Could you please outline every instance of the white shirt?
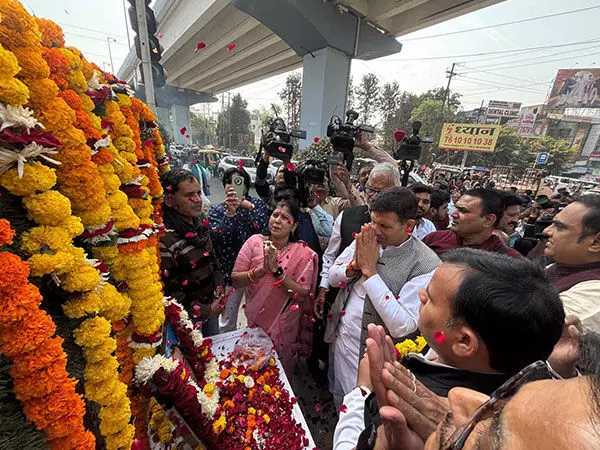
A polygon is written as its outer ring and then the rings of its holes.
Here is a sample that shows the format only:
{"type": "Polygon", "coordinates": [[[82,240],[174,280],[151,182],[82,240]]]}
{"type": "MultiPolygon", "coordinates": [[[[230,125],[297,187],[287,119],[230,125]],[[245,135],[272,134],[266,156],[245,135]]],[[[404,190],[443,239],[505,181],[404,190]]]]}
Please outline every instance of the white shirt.
{"type": "Polygon", "coordinates": [[[429,233],[437,231],[435,225],[429,220],[425,218],[421,218],[418,222],[418,225],[414,227],[413,234],[421,240],[429,233]]]}
{"type": "Polygon", "coordinates": [[[333,450],[353,450],[357,445],[360,434],[365,429],[364,418],[365,400],[371,392],[367,387],[357,387],[344,397],[343,404],[347,407],[346,412],[340,412],[339,418],[334,433],[333,450]]]}
{"type": "MultiPolygon", "coordinates": [[[[334,374],[335,378],[333,387],[334,393],[338,398],[350,392],[356,385],[358,370],[363,310],[366,295],[368,295],[376,310],[382,319],[393,338],[399,338],[416,330],[420,306],[419,291],[428,285],[435,271],[416,277],[406,282],[400,291],[397,299],[378,274],[366,279],[362,277],[353,284],[345,308],[345,313],[341,318],[336,332],[337,336],[334,342],[334,374]]],[[[334,264],[329,271],[329,284],[334,287],[352,280],[346,276],[346,268],[354,256],[355,248],[354,240],[336,260],[334,264]]],[[[384,254],[386,250],[380,249],[380,255],[384,254]]]]}
{"type": "Polygon", "coordinates": [[[323,255],[323,261],[321,275],[320,287],[329,288],[328,278],[330,268],[334,263],[339,254],[341,243],[341,223],[343,215],[343,210],[334,221],[332,232],[327,248],[323,255]]]}

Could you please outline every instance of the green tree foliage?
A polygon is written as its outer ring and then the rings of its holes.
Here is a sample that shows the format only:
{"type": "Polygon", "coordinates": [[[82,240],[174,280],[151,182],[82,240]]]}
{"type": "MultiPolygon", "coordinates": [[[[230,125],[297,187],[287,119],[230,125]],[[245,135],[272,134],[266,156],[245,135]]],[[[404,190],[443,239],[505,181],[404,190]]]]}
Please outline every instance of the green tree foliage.
{"type": "Polygon", "coordinates": [[[571,149],[566,141],[545,136],[537,139],[533,139],[526,141],[525,146],[530,155],[529,161],[531,165],[535,160],[535,158],[539,152],[548,152],[549,156],[548,163],[543,167],[551,173],[549,174],[559,175],[576,159],[578,152],[571,149]]]}
{"type": "Polygon", "coordinates": [[[420,137],[431,137],[433,140],[433,144],[422,144],[421,160],[427,163],[431,163],[442,156],[445,156],[445,152],[436,152],[440,137],[443,123],[448,122],[452,122],[455,118],[455,113],[453,109],[442,105],[442,102],[438,100],[424,100],[412,111],[411,118],[411,122],[419,121],[423,124],[420,133],[420,137]]]}
{"type": "Polygon", "coordinates": [[[402,93],[401,92],[398,83],[395,81],[391,83],[385,83],[382,88],[378,104],[382,117],[382,127],[383,148],[387,151],[392,151],[394,142],[393,135],[394,130],[398,128],[399,123],[398,118],[398,112],[402,93]]]}
{"type": "Polygon", "coordinates": [[[419,103],[420,103],[426,100],[434,100],[443,103],[447,106],[456,111],[461,105],[460,98],[461,94],[451,92],[449,100],[444,103],[446,96],[446,88],[442,87],[438,87],[428,91],[423,94],[419,95],[419,103]]]}
{"type": "Polygon", "coordinates": [[[286,123],[289,128],[298,128],[300,123],[300,116],[302,92],[302,75],[298,73],[289,75],[286,79],[286,83],[284,89],[278,93],[284,107],[286,115],[286,123]]]}
{"type": "Polygon", "coordinates": [[[252,134],[249,129],[251,119],[251,115],[247,108],[247,102],[242,98],[240,94],[236,94],[232,98],[231,104],[223,111],[219,115],[217,127],[218,145],[232,149],[241,150],[249,148],[252,144],[252,134]]]}
{"type": "Polygon", "coordinates": [[[369,123],[374,117],[378,108],[380,87],[379,86],[379,80],[375,74],[368,73],[363,76],[361,82],[356,89],[356,98],[357,100],[355,105],[358,113],[360,114],[359,119],[360,123],[369,123]]]}
{"type": "Polygon", "coordinates": [[[191,134],[192,140],[200,146],[213,145],[217,142],[216,126],[213,121],[209,118],[197,113],[190,113],[191,134]]]}

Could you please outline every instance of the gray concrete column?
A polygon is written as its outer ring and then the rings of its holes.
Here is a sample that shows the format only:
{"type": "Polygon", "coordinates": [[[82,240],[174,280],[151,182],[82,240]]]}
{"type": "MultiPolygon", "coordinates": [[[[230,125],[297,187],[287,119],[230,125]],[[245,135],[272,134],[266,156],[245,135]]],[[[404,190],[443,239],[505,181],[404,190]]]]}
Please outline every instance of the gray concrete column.
{"type": "Polygon", "coordinates": [[[301,112],[301,129],[306,130],[307,135],[306,146],[310,145],[315,137],[326,138],[326,129],[332,115],[336,114],[344,121],[346,99],[351,61],[350,57],[331,48],[327,47],[314,52],[314,57],[310,54],[303,56],[303,86],[301,112]]]}
{"type": "MultiPolygon", "coordinates": [[[[173,126],[170,115],[170,109],[168,108],[156,106],[156,112],[157,122],[166,129],[169,134],[168,138],[173,139],[175,134],[173,126]]],[[[163,136],[163,139],[167,139],[167,136],[163,136]]]]}
{"type": "Polygon", "coordinates": [[[187,131],[186,135],[191,133],[190,124],[190,117],[189,106],[175,105],[171,105],[171,116],[173,124],[174,130],[174,139],[177,144],[191,144],[191,139],[186,138],[185,136],[180,133],[181,128],[185,127],[187,131]]]}

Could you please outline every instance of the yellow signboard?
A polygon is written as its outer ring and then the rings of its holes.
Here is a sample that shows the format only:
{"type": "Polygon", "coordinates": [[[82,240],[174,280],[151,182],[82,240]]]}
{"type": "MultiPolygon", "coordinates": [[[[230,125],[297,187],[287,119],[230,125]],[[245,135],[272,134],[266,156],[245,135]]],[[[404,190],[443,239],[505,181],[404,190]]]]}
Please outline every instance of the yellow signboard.
{"type": "Polygon", "coordinates": [[[460,150],[484,152],[493,152],[495,148],[500,132],[502,126],[496,125],[460,123],[444,123],[438,147],[441,149],[454,150],[460,150]]]}

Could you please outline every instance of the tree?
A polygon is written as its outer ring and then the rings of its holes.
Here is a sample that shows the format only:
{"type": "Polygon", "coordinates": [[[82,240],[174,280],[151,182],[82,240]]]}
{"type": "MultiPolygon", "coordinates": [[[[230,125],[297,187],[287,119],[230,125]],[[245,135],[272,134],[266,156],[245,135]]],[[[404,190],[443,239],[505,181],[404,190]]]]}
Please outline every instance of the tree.
{"type": "Polygon", "coordinates": [[[385,83],[382,88],[379,100],[379,108],[383,118],[382,122],[383,148],[387,151],[392,151],[394,144],[393,133],[398,127],[398,111],[400,103],[401,93],[398,83],[395,81],[391,83],[385,83]]]}
{"type": "Polygon", "coordinates": [[[249,129],[251,118],[250,112],[247,109],[247,103],[239,93],[232,97],[230,105],[223,111],[219,115],[217,127],[217,132],[219,145],[228,148],[234,148],[240,150],[249,148],[252,143],[251,138],[252,134],[249,129]]]}
{"type": "MultiPolygon", "coordinates": [[[[522,137],[512,127],[502,127],[494,152],[488,153],[469,152],[468,161],[469,166],[473,165],[486,167],[507,166],[511,166],[518,172],[522,173],[526,168],[531,166],[530,162],[531,158],[529,150],[528,150],[522,137]]],[[[452,152],[459,154],[452,159],[462,159],[462,152],[452,152]]]]}
{"type": "Polygon", "coordinates": [[[213,121],[209,118],[197,113],[190,113],[191,118],[190,122],[191,128],[191,134],[193,141],[197,143],[200,146],[213,145],[216,141],[216,127],[213,121]]]}
{"type": "Polygon", "coordinates": [[[370,73],[363,75],[363,76],[360,84],[356,90],[357,103],[356,106],[360,115],[359,119],[361,123],[369,123],[377,110],[377,106],[379,97],[379,81],[376,75],[370,73]]]}
{"type": "Polygon", "coordinates": [[[302,92],[302,77],[300,73],[289,75],[286,79],[286,84],[284,89],[278,93],[286,112],[286,123],[289,128],[298,128],[300,124],[300,116],[302,92]]]}
{"type": "Polygon", "coordinates": [[[430,163],[442,156],[433,151],[437,148],[440,138],[442,126],[444,122],[452,122],[455,117],[454,110],[443,105],[441,101],[428,99],[421,102],[412,112],[410,122],[419,121],[423,124],[420,132],[420,136],[425,137],[431,137],[434,143],[430,145],[423,145],[421,156],[420,160],[430,163]]]}
{"type": "Polygon", "coordinates": [[[356,101],[356,97],[355,88],[353,84],[353,80],[352,76],[349,77],[346,104],[346,110],[352,109],[355,107],[356,101]]]}
{"type": "Polygon", "coordinates": [[[443,103],[447,106],[449,105],[451,109],[458,110],[461,105],[460,98],[463,95],[456,93],[450,93],[450,97],[448,101],[444,102],[446,98],[446,88],[442,87],[440,87],[429,90],[425,93],[419,96],[419,103],[420,103],[426,100],[434,100],[443,103]]]}
{"type": "Polygon", "coordinates": [[[569,164],[573,162],[578,153],[576,149],[571,149],[566,141],[546,136],[541,138],[528,140],[526,143],[526,148],[530,155],[530,160],[529,164],[533,164],[533,163],[538,152],[548,152],[549,156],[548,163],[544,166],[551,174],[560,175],[569,164]]]}

